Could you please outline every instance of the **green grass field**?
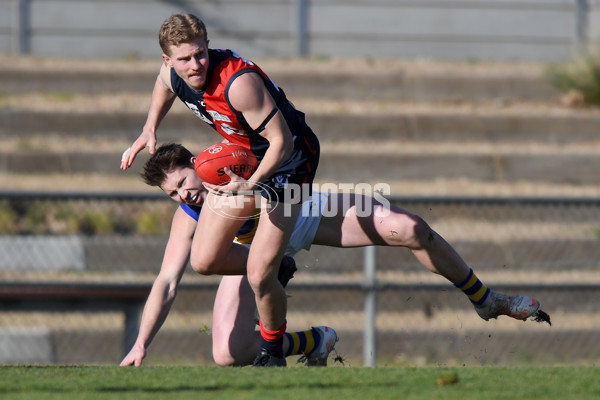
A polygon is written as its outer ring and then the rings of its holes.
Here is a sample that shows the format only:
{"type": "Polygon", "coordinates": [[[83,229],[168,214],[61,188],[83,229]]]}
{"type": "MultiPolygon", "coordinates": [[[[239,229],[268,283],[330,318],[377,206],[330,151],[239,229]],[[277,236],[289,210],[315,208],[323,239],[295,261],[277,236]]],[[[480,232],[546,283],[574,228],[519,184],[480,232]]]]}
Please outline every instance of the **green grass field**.
{"type": "Polygon", "coordinates": [[[70,399],[237,399],[329,399],[333,400],[432,399],[490,400],[495,399],[544,399],[600,399],[600,370],[595,367],[572,366],[558,367],[474,367],[438,368],[297,368],[275,369],[199,367],[155,367],[127,368],[102,366],[96,367],[46,367],[0,366],[0,399],[70,399]]]}

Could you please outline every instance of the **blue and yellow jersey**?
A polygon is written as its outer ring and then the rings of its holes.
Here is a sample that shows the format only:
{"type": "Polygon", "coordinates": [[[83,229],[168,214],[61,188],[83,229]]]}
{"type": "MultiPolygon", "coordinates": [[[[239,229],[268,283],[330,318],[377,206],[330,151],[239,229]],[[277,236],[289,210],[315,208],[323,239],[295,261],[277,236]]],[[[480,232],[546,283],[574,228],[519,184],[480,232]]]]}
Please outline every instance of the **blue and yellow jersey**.
{"type": "MultiPolygon", "coordinates": [[[[252,241],[258,226],[259,216],[258,209],[257,213],[249,218],[243,225],[238,232],[234,240],[243,244],[250,244],[252,241]]],[[[195,206],[184,204],[180,204],[180,207],[191,217],[198,221],[199,215],[201,208],[200,206],[195,206]]]]}

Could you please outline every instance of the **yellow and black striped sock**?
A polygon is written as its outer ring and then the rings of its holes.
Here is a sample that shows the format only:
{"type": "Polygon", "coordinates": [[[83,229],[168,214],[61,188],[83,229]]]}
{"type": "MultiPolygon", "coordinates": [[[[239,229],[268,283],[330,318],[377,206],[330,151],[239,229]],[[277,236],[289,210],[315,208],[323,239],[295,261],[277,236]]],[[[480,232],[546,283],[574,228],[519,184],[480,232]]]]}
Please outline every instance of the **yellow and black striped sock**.
{"type": "Polygon", "coordinates": [[[287,331],[285,334],[289,342],[289,346],[287,352],[285,353],[285,357],[293,355],[298,355],[302,354],[306,355],[310,354],[313,350],[319,346],[321,338],[318,332],[313,328],[309,330],[289,333],[287,331]]]}
{"type": "Polygon", "coordinates": [[[482,305],[485,301],[490,293],[490,289],[485,286],[477,277],[474,273],[472,269],[470,269],[470,272],[467,278],[463,281],[454,285],[465,293],[474,305],[482,305]]]}

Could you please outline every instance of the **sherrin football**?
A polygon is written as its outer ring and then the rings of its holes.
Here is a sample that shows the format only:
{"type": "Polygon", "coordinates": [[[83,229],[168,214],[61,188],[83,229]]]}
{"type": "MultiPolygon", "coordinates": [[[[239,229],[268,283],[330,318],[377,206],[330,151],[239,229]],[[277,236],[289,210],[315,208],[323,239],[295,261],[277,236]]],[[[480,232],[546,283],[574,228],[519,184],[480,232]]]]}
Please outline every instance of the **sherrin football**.
{"type": "Polygon", "coordinates": [[[235,174],[247,180],[253,174],[256,169],[258,164],[256,156],[248,149],[240,145],[226,142],[212,145],[201,152],[195,159],[194,166],[197,175],[204,181],[212,184],[221,185],[228,183],[230,180],[229,176],[225,173],[224,168],[227,167],[235,174]]]}

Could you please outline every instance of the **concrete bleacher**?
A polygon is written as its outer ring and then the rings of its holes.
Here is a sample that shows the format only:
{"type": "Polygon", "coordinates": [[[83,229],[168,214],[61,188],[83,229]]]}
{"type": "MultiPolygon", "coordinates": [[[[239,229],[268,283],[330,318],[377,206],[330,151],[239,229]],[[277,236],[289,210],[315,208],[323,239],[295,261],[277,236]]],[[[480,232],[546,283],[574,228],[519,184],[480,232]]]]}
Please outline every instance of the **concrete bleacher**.
{"type": "MultiPolygon", "coordinates": [[[[478,183],[510,185],[517,182],[540,187],[536,194],[544,195],[542,185],[569,185],[574,192],[598,189],[600,178],[593,172],[600,167],[596,153],[599,112],[593,109],[571,109],[555,105],[559,96],[542,77],[543,66],[521,67],[517,64],[485,67],[466,63],[446,63],[443,68],[404,62],[370,65],[359,63],[354,73],[346,67],[336,76],[337,60],[301,64],[306,68],[288,68],[293,62],[268,60],[265,68],[286,91],[299,108],[306,111],[308,121],[322,141],[322,158],[316,181],[351,182],[426,182],[468,180],[475,188],[478,183]]],[[[135,62],[128,61],[121,75],[72,65],[73,79],[62,79],[57,66],[49,72],[14,67],[2,78],[3,92],[10,97],[41,93],[40,106],[33,102],[5,107],[0,114],[0,137],[17,141],[16,148],[0,149],[0,174],[92,174],[111,178],[135,177],[143,162],[136,163],[131,171],[124,173],[117,168],[123,147],[136,138],[145,120],[145,108],[139,105],[148,103],[156,66],[141,60],[137,74],[135,62]],[[79,96],[85,96],[86,102],[110,98],[124,92],[140,102],[134,106],[110,108],[78,106],[79,96]],[[43,144],[47,136],[53,136],[61,146],[43,144]]],[[[220,139],[192,114],[176,106],[177,112],[167,115],[159,131],[159,140],[192,143],[198,150],[220,139]]],[[[133,190],[143,190],[140,183],[133,190]]],[[[434,184],[430,194],[436,195],[434,184]]]]}

